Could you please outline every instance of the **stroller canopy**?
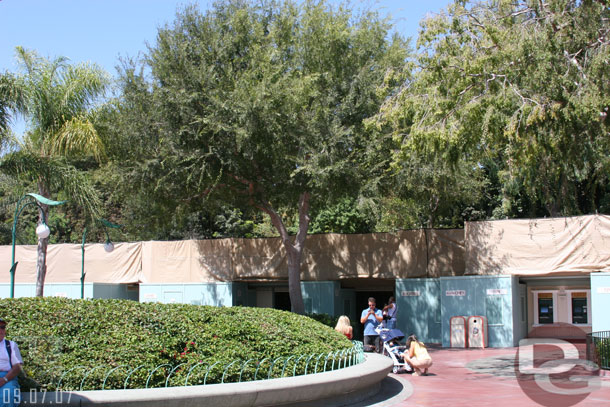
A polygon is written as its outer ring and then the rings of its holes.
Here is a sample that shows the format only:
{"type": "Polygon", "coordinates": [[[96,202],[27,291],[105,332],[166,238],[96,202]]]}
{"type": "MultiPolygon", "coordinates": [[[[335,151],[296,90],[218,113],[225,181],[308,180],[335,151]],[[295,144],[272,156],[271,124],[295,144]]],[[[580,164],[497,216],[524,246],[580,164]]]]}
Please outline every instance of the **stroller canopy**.
{"type": "Polygon", "coordinates": [[[380,333],[380,337],[382,341],[386,342],[395,339],[401,340],[400,339],[404,338],[404,336],[403,332],[398,329],[390,329],[386,330],[381,330],[380,333]]]}

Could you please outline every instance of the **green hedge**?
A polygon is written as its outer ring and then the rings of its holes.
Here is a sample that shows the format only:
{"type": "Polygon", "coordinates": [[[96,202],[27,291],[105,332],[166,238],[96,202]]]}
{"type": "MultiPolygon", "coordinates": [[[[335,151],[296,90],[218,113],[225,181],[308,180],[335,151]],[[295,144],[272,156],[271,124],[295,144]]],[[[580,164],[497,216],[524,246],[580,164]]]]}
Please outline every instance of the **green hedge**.
{"type": "MultiPolygon", "coordinates": [[[[220,362],[208,372],[207,383],[219,383],[225,367],[233,361],[238,360],[227,372],[224,382],[237,381],[242,361],[253,359],[244,370],[242,380],[253,379],[257,361],[268,359],[260,368],[266,374],[273,360],[291,355],[318,354],[351,348],[351,342],[330,328],[309,318],[284,311],[264,308],[231,307],[225,308],[179,304],[140,303],[126,300],[73,300],[58,298],[21,298],[0,300],[3,316],[9,323],[6,337],[17,341],[24,359],[24,369],[30,381],[22,381],[23,391],[39,385],[53,391],[61,378],[62,389],[79,389],[84,378],[83,389],[100,389],[107,373],[113,368],[118,368],[108,377],[105,388],[122,388],[128,373],[141,365],[129,378],[128,388],[141,388],[145,386],[148,375],[154,367],[163,365],[150,380],[149,387],[163,386],[168,372],[182,364],[172,375],[170,385],[183,385],[189,370],[200,363],[191,373],[189,384],[203,383],[205,372],[210,365],[220,362]]],[[[305,359],[297,367],[297,373],[303,373],[305,359]]],[[[274,369],[273,376],[281,374],[274,369]]]]}

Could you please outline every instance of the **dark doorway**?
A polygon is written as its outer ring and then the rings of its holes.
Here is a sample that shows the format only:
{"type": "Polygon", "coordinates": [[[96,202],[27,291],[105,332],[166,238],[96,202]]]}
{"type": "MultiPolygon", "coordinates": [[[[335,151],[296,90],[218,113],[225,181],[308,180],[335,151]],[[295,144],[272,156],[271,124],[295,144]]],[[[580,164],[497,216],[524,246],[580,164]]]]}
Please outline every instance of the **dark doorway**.
{"type": "Polygon", "coordinates": [[[393,291],[356,291],[356,298],[357,320],[355,324],[354,339],[362,341],[363,339],[363,326],[360,322],[361,313],[364,309],[368,308],[368,298],[371,297],[375,298],[377,308],[382,309],[387,302],[390,297],[395,295],[393,291]]]}
{"type": "Polygon", "coordinates": [[[291,304],[289,294],[288,292],[276,292],[278,291],[274,292],[274,308],[277,309],[282,310],[291,311],[291,304]]]}

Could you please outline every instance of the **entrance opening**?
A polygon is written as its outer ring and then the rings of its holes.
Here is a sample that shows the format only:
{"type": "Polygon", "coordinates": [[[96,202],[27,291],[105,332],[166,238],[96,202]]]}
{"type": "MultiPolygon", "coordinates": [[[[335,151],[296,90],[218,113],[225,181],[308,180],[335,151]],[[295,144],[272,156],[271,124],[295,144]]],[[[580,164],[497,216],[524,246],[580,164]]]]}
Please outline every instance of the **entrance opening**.
{"type": "Polygon", "coordinates": [[[357,319],[355,322],[354,333],[355,339],[362,341],[363,339],[363,330],[364,326],[360,322],[361,312],[368,307],[368,298],[373,297],[376,301],[376,307],[381,310],[387,303],[389,298],[394,295],[394,291],[356,291],[356,297],[357,319]]]}
{"type": "Polygon", "coordinates": [[[275,291],[274,294],[274,308],[280,310],[291,311],[291,304],[289,294],[288,292],[281,292],[275,291]]]}

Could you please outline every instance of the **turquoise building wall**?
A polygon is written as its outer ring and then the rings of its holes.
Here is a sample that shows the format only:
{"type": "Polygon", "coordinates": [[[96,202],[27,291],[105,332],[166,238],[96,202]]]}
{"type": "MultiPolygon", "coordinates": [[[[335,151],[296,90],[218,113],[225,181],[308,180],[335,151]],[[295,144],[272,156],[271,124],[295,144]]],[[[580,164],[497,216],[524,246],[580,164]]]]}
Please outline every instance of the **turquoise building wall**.
{"type": "Polygon", "coordinates": [[[230,306],[234,306],[234,296],[239,288],[244,289],[239,283],[230,283],[221,282],[217,283],[170,284],[140,284],[139,289],[139,302],[181,303],[199,305],[230,306]]]}
{"type": "MultiPolygon", "coordinates": [[[[102,299],[106,298],[123,299],[138,301],[138,291],[125,284],[95,283],[84,283],[84,298],[102,299]]],[[[81,283],[46,283],[44,286],[44,297],[51,297],[56,296],[74,299],[81,299],[81,283]]],[[[14,291],[15,298],[26,297],[36,297],[36,284],[15,284],[14,291]]],[[[0,297],[5,298],[10,297],[10,283],[0,284],[0,297]]]]}
{"type": "Polygon", "coordinates": [[[401,330],[406,335],[415,333],[422,342],[441,343],[441,313],[440,280],[437,278],[418,278],[416,279],[396,279],[395,298],[398,309],[397,320],[397,328],[401,330]]]}
{"type": "Polygon", "coordinates": [[[608,313],[610,309],[610,273],[591,273],[590,277],[591,283],[591,292],[592,332],[605,331],[610,331],[610,317],[608,313]]]}
{"type": "Polygon", "coordinates": [[[442,332],[442,347],[450,347],[450,318],[454,316],[485,316],[488,324],[488,347],[509,347],[514,345],[513,311],[513,290],[512,286],[515,280],[510,276],[464,276],[462,277],[440,277],[440,284],[442,332]]]}
{"type": "Polygon", "coordinates": [[[512,292],[513,336],[513,342],[512,346],[518,346],[519,341],[527,337],[528,331],[528,319],[527,306],[528,302],[527,291],[527,285],[525,284],[519,283],[519,277],[514,276],[511,278],[512,292]]]}
{"type": "Polygon", "coordinates": [[[322,313],[331,315],[335,315],[336,307],[340,294],[340,283],[337,281],[308,281],[306,282],[301,282],[301,289],[306,313],[322,313]]]}

